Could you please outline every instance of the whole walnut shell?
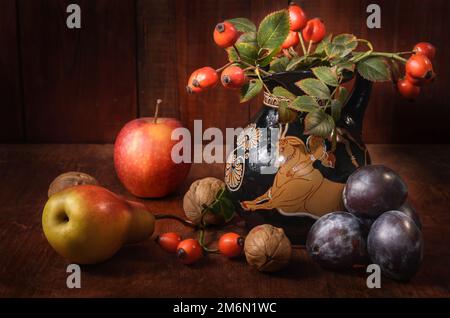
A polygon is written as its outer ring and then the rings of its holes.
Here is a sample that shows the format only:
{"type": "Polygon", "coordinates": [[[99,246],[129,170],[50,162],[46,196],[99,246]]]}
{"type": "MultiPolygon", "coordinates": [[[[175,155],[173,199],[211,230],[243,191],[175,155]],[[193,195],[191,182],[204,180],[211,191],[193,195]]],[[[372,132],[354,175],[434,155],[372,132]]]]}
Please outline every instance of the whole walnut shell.
{"type": "Polygon", "coordinates": [[[74,186],[87,184],[92,185],[99,185],[99,182],[93,177],[85,173],[72,171],[73,172],[67,172],[60,175],[53,180],[49,187],[48,192],[48,198],[54,194],[63,190],[74,186]]]}
{"type": "MultiPolygon", "coordinates": [[[[225,187],[225,183],[221,180],[211,177],[197,180],[193,182],[183,198],[183,207],[186,217],[195,224],[199,224],[201,220],[201,216],[205,205],[208,206],[215,201],[217,193],[225,187]]],[[[207,213],[204,218],[204,222],[207,224],[220,224],[224,223],[224,219],[211,213],[207,213]]]]}
{"type": "Polygon", "coordinates": [[[264,224],[256,227],[250,231],[245,240],[244,249],[247,261],[250,265],[256,267],[259,271],[268,272],[274,272],[279,270],[286,266],[290,260],[292,249],[291,244],[289,240],[282,229],[268,224],[264,224]]]}

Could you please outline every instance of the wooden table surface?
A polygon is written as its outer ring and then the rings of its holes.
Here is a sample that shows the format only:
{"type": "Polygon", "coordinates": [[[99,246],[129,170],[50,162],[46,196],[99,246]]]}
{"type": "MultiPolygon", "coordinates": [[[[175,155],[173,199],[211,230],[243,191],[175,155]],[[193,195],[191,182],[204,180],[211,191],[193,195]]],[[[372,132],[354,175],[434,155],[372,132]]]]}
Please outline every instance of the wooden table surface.
{"type": "MultiPolygon", "coordinates": [[[[408,283],[397,283],[383,278],[381,289],[367,289],[366,284],[366,275],[363,268],[346,272],[332,272],[321,269],[309,259],[304,249],[295,249],[290,265],[283,271],[272,274],[261,274],[247,265],[245,259],[229,260],[217,255],[210,255],[191,268],[181,264],[171,255],[160,249],[153,240],[122,248],[113,258],[103,264],[82,267],[81,289],[67,289],[66,284],[68,262],[56,254],[46,241],[41,228],[41,213],[46,200],[48,186],[52,179],[62,172],[76,170],[92,174],[106,187],[129,198],[133,198],[122,186],[115,175],[112,158],[112,145],[0,145],[0,296],[7,297],[214,297],[450,297],[450,248],[450,145],[408,146],[373,145],[369,147],[374,163],[386,164],[396,170],[405,180],[409,186],[410,200],[422,216],[425,246],[424,259],[420,272],[408,283]]],[[[222,177],[222,165],[193,165],[189,178],[178,194],[165,199],[144,201],[150,210],[156,213],[174,213],[183,215],[181,199],[189,184],[196,179],[208,176],[222,177]]],[[[195,235],[192,230],[172,221],[158,221],[155,232],[178,231],[187,237],[195,235]]],[[[245,231],[233,224],[233,230],[245,231]]]]}

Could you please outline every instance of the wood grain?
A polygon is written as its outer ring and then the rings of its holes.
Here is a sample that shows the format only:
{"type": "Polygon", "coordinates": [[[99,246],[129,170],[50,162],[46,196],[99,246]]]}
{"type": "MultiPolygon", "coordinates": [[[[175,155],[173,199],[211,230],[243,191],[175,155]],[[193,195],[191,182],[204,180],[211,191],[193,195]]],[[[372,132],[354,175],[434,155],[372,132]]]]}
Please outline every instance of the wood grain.
{"type": "Polygon", "coordinates": [[[139,116],[154,116],[155,100],[162,99],[164,103],[161,108],[160,116],[179,118],[179,94],[186,91],[178,92],[177,59],[177,54],[184,54],[176,50],[176,45],[177,41],[175,23],[175,2],[171,0],[137,0],[137,24],[138,84],[139,92],[138,96],[139,112],[139,116]]]}
{"type": "Polygon", "coordinates": [[[0,2],[0,89],[0,95],[2,99],[0,106],[0,142],[22,142],[24,137],[23,116],[21,94],[21,85],[19,59],[17,23],[16,0],[5,0],[0,2]]]}
{"type": "Polygon", "coordinates": [[[188,128],[193,129],[193,120],[198,119],[203,120],[203,128],[216,127],[224,131],[228,127],[240,127],[248,122],[248,105],[239,105],[238,92],[224,89],[220,84],[216,89],[199,94],[187,95],[185,87],[190,75],[194,70],[204,66],[209,66],[217,68],[227,63],[227,56],[225,51],[215,45],[212,36],[215,25],[220,22],[233,17],[250,16],[250,1],[232,0],[209,1],[196,0],[192,1],[176,1],[176,17],[177,51],[179,56],[177,60],[178,86],[181,118],[188,128]]]}
{"type": "MultiPolygon", "coordinates": [[[[82,267],[82,289],[67,289],[66,284],[68,262],[57,255],[45,240],[41,226],[41,215],[46,199],[48,185],[60,173],[71,170],[83,171],[96,177],[102,185],[130,199],[134,199],[119,182],[114,172],[111,145],[1,145],[0,151],[0,212],[0,297],[219,297],[450,297],[450,275],[448,271],[450,256],[447,240],[450,235],[448,208],[450,204],[450,146],[429,145],[409,146],[368,146],[375,163],[385,164],[396,170],[405,180],[409,188],[409,198],[422,217],[425,247],[423,264],[418,274],[408,283],[398,283],[382,278],[381,289],[367,289],[366,284],[366,274],[363,267],[347,272],[332,272],[321,269],[308,256],[304,249],[294,249],[292,261],[284,271],[272,274],[261,274],[247,265],[244,258],[229,260],[219,255],[210,255],[194,266],[186,266],[177,261],[174,256],[163,251],[152,239],[136,245],[125,246],[112,258],[103,264],[82,267]]],[[[153,213],[173,213],[182,216],[182,196],[192,181],[207,176],[223,177],[222,165],[194,165],[188,179],[176,195],[158,200],[141,200],[153,213]]],[[[158,221],[155,234],[176,230],[185,237],[195,237],[195,233],[173,221],[158,221]]],[[[208,243],[225,231],[247,232],[238,223],[209,234],[208,243]]]]}
{"type": "Polygon", "coordinates": [[[65,142],[100,142],[113,141],[123,124],[137,115],[136,91],[136,46],[135,3],[131,1],[109,0],[79,1],[82,12],[82,29],[68,29],[66,25],[66,7],[73,1],[63,0],[43,0],[29,1],[19,0],[19,6],[23,75],[24,81],[25,121],[28,141],[65,142]]]}

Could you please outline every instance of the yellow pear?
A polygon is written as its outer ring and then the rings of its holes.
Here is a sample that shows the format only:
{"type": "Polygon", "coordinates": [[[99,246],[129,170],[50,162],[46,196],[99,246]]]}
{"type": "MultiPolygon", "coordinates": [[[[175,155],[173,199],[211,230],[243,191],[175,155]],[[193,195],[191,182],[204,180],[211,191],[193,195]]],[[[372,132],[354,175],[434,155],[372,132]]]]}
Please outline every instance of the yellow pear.
{"type": "Polygon", "coordinates": [[[91,264],[103,262],[111,257],[126,243],[135,243],[146,239],[153,234],[155,218],[142,203],[128,201],[102,187],[93,185],[81,185],[66,189],[51,196],[45,205],[42,217],[43,231],[49,243],[59,254],[73,263],[82,264],[91,264]]]}

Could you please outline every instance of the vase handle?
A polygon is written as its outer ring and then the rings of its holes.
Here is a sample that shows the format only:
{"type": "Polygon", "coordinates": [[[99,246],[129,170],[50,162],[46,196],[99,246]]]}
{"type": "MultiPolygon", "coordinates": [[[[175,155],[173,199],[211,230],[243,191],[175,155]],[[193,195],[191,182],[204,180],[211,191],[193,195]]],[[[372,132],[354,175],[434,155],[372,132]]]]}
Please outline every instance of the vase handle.
{"type": "Polygon", "coordinates": [[[347,130],[356,137],[360,137],[362,133],[363,121],[366,108],[369,101],[371,91],[372,87],[372,82],[365,79],[356,72],[355,79],[355,83],[350,97],[345,105],[342,110],[341,118],[337,125],[339,127],[345,128],[347,130]]]}

